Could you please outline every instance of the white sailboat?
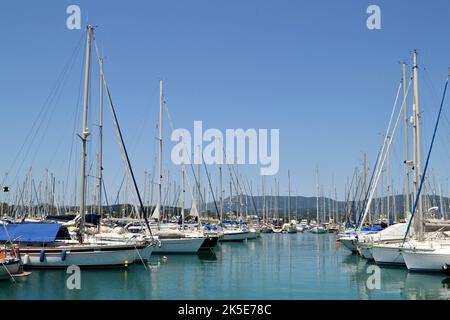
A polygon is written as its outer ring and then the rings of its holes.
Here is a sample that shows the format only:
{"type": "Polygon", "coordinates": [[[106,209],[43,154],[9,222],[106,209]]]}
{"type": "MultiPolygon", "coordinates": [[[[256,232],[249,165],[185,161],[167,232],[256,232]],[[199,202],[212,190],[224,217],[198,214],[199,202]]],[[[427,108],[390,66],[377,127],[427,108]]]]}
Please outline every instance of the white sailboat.
{"type": "MultiPolygon", "coordinates": [[[[438,116],[435,126],[433,135],[425,165],[423,172],[421,171],[420,152],[420,145],[418,142],[417,150],[418,164],[420,165],[417,172],[418,176],[417,183],[420,181],[417,194],[418,198],[413,208],[413,215],[415,214],[416,204],[418,208],[417,217],[414,217],[416,238],[409,242],[409,247],[402,252],[403,258],[408,269],[414,271],[427,271],[436,272],[449,269],[450,261],[450,241],[445,233],[438,232],[441,236],[445,236],[443,240],[436,237],[432,237],[424,232],[425,226],[424,212],[422,206],[421,192],[429,162],[430,156],[435,138],[446,94],[450,72],[449,73],[445,85],[438,116]]],[[[417,80],[418,68],[416,58],[417,55],[415,51],[414,58],[414,74],[415,80],[414,85],[416,93],[414,99],[416,111],[418,113],[419,104],[418,85],[418,78],[417,80]]],[[[419,126],[419,118],[415,126],[419,126]]]]}
{"type": "MultiPolygon", "coordinates": [[[[160,99],[159,122],[159,163],[158,170],[159,176],[158,183],[157,202],[152,217],[157,222],[157,226],[151,230],[153,235],[157,236],[162,246],[154,249],[153,253],[158,254],[194,254],[198,252],[206,238],[203,234],[194,234],[177,229],[169,229],[161,228],[160,222],[161,218],[162,190],[162,175],[163,170],[162,166],[163,162],[162,155],[163,157],[163,115],[164,95],[163,82],[161,79],[160,84],[160,99]]],[[[198,209],[193,201],[194,206],[192,214],[196,214],[198,217],[198,209]]]]}
{"type": "MultiPolygon", "coordinates": [[[[418,75],[417,52],[414,52],[413,78],[414,82],[414,113],[413,117],[414,131],[414,160],[415,166],[414,193],[416,197],[412,212],[413,216],[412,221],[408,221],[409,224],[414,223],[413,235],[405,234],[405,240],[399,243],[389,245],[382,245],[374,247],[374,256],[377,263],[385,263],[392,264],[392,259],[395,258],[395,262],[404,264],[409,270],[420,271],[440,271],[450,263],[450,242],[445,234],[441,232],[427,232],[425,224],[422,196],[421,191],[435,135],[433,137],[424,171],[422,169],[420,146],[420,105],[418,79],[418,75]]],[[[439,113],[438,121],[440,116],[448,83],[447,79],[439,113]]],[[[436,133],[438,122],[436,123],[434,134],[436,133]]]]}
{"type": "Polygon", "coordinates": [[[64,231],[60,224],[42,223],[33,223],[11,224],[7,225],[10,234],[15,234],[12,238],[14,242],[18,244],[22,264],[27,267],[36,268],[65,268],[71,265],[76,265],[82,268],[95,267],[127,266],[134,262],[140,250],[144,250],[147,246],[147,242],[141,243],[133,240],[129,242],[100,240],[85,233],[85,224],[86,164],[86,149],[87,139],[90,134],[87,127],[88,106],[89,98],[89,86],[91,48],[92,36],[94,29],[90,24],[87,28],[87,40],[85,66],[84,99],[83,128],[81,136],[82,143],[80,201],[80,217],[77,240],[72,240],[67,231],[64,231]]]}
{"type": "Polygon", "coordinates": [[[319,224],[319,199],[320,191],[319,182],[318,169],[316,170],[317,182],[317,189],[316,206],[317,214],[316,221],[316,225],[312,227],[309,231],[312,233],[319,234],[323,234],[327,233],[327,231],[324,227],[319,224]]]}

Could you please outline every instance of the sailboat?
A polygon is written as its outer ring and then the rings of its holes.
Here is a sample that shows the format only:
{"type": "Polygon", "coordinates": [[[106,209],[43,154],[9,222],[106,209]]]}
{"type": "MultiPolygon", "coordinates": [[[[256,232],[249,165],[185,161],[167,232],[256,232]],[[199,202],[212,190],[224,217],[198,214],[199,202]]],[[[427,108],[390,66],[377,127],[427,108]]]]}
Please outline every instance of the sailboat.
{"type": "MultiPolygon", "coordinates": [[[[158,237],[161,243],[160,247],[154,249],[154,254],[193,254],[197,253],[206,239],[204,235],[199,233],[193,234],[177,228],[161,228],[162,186],[162,178],[163,170],[162,166],[163,162],[163,116],[164,94],[163,81],[160,79],[160,93],[159,126],[159,150],[158,183],[157,202],[153,213],[152,218],[156,220],[156,225],[151,230],[154,235],[158,237]]],[[[198,213],[195,205],[195,210],[198,218],[198,213]]],[[[185,208],[181,208],[182,212],[185,208]]]]}
{"type": "Polygon", "coordinates": [[[289,186],[288,190],[288,218],[289,222],[286,227],[287,228],[282,228],[285,229],[289,234],[293,234],[297,233],[297,221],[293,220],[291,220],[291,188],[290,171],[288,171],[288,182],[289,186]]]}
{"type": "MultiPolygon", "coordinates": [[[[438,116],[435,125],[434,131],[423,172],[421,171],[420,152],[420,143],[416,147],[417,153],[416,157],[419,165],[417,174],[419,175],[417,181],[419,183],[416,198],[412,213],[416,228],[414,232],[415,237],[412,241],[404,242],[409,244],[402,252],[403,259],[408,269],[414,271],[424,271],[435,272],[444,271],[448,273],[450,262],[450,240],[447,235],[439,232],[428,234],[424,232],[426,227],[425,222],[421,194],[422,189],[428,166],[435,138],[445,99],[450,73],[449,71],[442,98],[438,116]],[[417,208],[417,216],[414,216],[417,208]]],[[[418,80],[415,78],[415,95],[414,99],[416,112],[419,112],[418,80]]],[[[416,53],[414,54],[414,76],[417,77],[418,70],[416,58],[416,53]]],[[[419,119],[417,119],[416,126],[419,126],[419,119]]],[[[406,232],[405,241],[408,234],[406,232]]]]}
{"type": "Polygon", "coordinates": [[[319,234],[323,234],[327,233],[327,231],[324,227],[320,225],[319,220],[319,198],[320,192],[319,181],[318,170],[316,170],[317,182],[317,189],[316,206],[317,214],[316,219],[316,223],[309,231],[312,233],[319,234]]]}
{"type": "Polygon", "coordinates": [[[415,170],[414,189],[415,199],[412,213],[407,222],[408,226],[402,241],[396,243],[376,245],[373,249],[373,255],[377,264],[398,264],[405,265],[409,270],[420,271],[439,271],[450,263],[450,241],[440,232],[427,232],[427,227],[425,223],[422,196],[421,192],[432,148],[441,113],[445,97],[448,81],[446,83],[440,109],[428,155],[423,173],[422,168],[420,146],[420,120],[419,116],[420,110],[418,75],[417,53],[415,50],[414,55],[413,73],[414,89],[414,112],[413,116],[414,132],[414,160],[415,170]],[[409,233],[409,227],[414,222],[413,232],[409,233]]]}
{"type": "MultiPolygon", "coordinates": [[[[0,280],[11,279],[12,275],[18,274],[21,264],[17,249],[17,247],[11,243],[9,253],[6,246],[3,250],[0,250],[0,280]]],[[[7,241],[11,241],[6,229],[5,225],[6,224],[2,223],[3,228],[0,230],[5,232],[3,238],[7,241]]]]}
{"type": "MultiPolygon", "coordinates": [[[[364,159],[364,193],[368,199],[364,201],[363,214],[359,222],[356,233],[347,236],[340,240],[348,249],[355,253],[359,252],[365,259],[374,260],[379,264],[386,264],[399,265],[403,264],[403,259],[397,245],[403,238],[407,227],[406,223],[395,224],[384,229],[380,226],[371,226],[364,230],[363,227],[366,217],[370,217],[370,209],[383,169],[386,160],[390,154],[391,145],[402,113],[403,111],[406,141],[406,159],[410,158],[409,157],[408,144],[408,126],[407,105],[406,101],[409,88],[406,85],[406,64],[403,64],[403,72],[402,81],[399,85],[391,116],[383,144],[378,155],[376,163],[370,180],[368,193],[366,190],[366,156],[364,159]],[[403,101],[401,105],[394,125],[392,126],[401,87],[403,87],[403,101]],[[375,227],[383,230],[374,230],[375,227]]],[[[409,196],[409,169],[410,161],[406,160],[405,194],[407,201],[409,196]]],[[[406,202],[406,218],[409,219],[409,201],[406,202]]]]}
{"type": "MultiPolygon", "coordinates": [[[[71,265],[76,265],[82,268],[95,267],[125,267],[134,262],[137,255],[148,247],[147,241],[140,242],[130,238],[130,242],[118,241],[107,241],[96,238],[86,233],[85,222],[86,206],[85,202],[86,188],[86,149],[87,139],[90,134],[87,128],[88,105],[89,99],[89,86],[91,51],[91,45],[94,28],[88,24],[86,29],[87,35],[87,40],[85,66],[84,97],[83,130],[81,136],[82,143],[81,166],[80,207],[80,215],[77,239],[72,239],[66,227],[58,223],[9,223],[5,227],[13,242],[17,244],[21,262],[25,267],[36,268],[65,268],[71,265]]],[[[2,237],[0,241],[5,241],[2,237]]]]}

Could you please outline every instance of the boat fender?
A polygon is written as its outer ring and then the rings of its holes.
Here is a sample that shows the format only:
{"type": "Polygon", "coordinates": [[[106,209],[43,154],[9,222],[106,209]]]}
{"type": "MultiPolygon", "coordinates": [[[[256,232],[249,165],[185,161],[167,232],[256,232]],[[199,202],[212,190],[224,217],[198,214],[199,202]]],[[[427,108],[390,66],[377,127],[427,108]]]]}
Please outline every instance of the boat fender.
{"type": "Polygon", "coordinates": [[[45,258],[45,251],[43,248],[40,252],[40,262],[44,262],[45,258]]]}
{"type": "Polygon", "coordinates": [[[30,261],[30,258],[28,254],[25,254],[23,258],[23,263],[24,265],[28,265],[30,261]]]}
{"type": "Polygon", "coordinates": [[[66,260],[67,253],[66,250],[62,250],[61,253],[61,260],[64,261],[66,260]]]}
{"type": "Polygon", "coordinates": [[[441,270],[443,274],[444,273],[446,275],[450,275],[450,266],[449,264],[445,264],[446,265],[442,266],[441,270]]]}

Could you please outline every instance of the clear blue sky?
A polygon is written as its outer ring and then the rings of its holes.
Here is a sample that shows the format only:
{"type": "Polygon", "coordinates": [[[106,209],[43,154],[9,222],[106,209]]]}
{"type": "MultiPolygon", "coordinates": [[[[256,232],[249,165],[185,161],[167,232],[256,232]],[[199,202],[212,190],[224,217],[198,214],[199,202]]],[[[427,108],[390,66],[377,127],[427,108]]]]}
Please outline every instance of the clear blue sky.
{"type": "MultiPolygon", "coordinates": [[[[424,147],[427,149],[450,59],[450,4],[447,0],[435,1],[236,1],[197,0],[183,1],[18,1],[3,3],[0,15],[0,36],[3,44],[0,54],[0,93],[2,137],[1,142],[0,173],[10,172],[10,182],[18,174],[21,182],[29,167],[33,165],[33,173],[39,180],[47,167],[62,180],[66,179],[72,140],[75,145],[70,168],[71,185],[79,169],[79,139],[72,134],[75,123],[77,134],[81,129],[81,104],[77,103],[83,55],[79,54],[60,94],[53,104],[27,157],[20,155],[18,161],[12,162],[64,66],[83,34],[84,30],[66,30],[67,6],[74,3],[81,7],[84,26],[87,21],[96,26],[97,41],[106,56],[105,69],[136,172],[142,186],[144,169],[151,172],[155,155],[155,130],[158,119],[158,80],[164,78],[166,85],[166,100],[176,127],[192,128],[194,120],[202,120],[206,128],[279,128],[281,139],[279,179],[282,183],[281,192],[287,191],[287,170],[291,169],[293,194],[315,195],[315,167],[319,166],[321,181],[329,193],[333,175],[339,195],[343,199],[344,185],[356,165],[361,165],[364,151],[368,153],[369,161],[373,163],[384,132],[401,75],[400,61],[405,59],[410,63],[412,49],[418,49],[420,54],[424,147]],[[382,30],[368,30],[366,9],[371,4],[380,5],[382,15],[382,30]]],[[[121,181],[122,163],[109,112],[105,110],[105,177],[108,189],[113,193],[121,181]]],[[[432,164],[436,177],[447,191],[448,177],[450,123],[443,120],[432,164]]],[[[90,129],[96,131],[98,91],[98,66],[93,67],[90,129]]],[[[404,146],[400,143],[394,147],[392,171],[401,172],[404,146]]],[[[243,171],[257,184],[261,181],[257,168],[247,168],[243,171]]],[[[94,136],[89,155],[95,154],[96,140],[94,136]]],[[[173,178],[180,173],[171,166],[173,178]]],[[[166,120],[165,138],[170,132],[166,120]]],[[[400,177],[395,177],[395,184],[400,185],[400,177]]],[[[217,168],[211,168],[212,174],[217,175],[217,168]]],[[[172,145],[166,140],[166,151],[172,145]]],[[[273,178],[268,178],[268,184],[273,184],[273,178]]]]}

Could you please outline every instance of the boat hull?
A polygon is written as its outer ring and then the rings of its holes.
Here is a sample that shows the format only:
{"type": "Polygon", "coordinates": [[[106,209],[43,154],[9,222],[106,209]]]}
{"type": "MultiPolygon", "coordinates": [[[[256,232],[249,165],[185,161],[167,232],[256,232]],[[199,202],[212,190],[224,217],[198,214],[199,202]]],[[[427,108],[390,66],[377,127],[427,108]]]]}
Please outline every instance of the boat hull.
{"type": "Polygon", "coordinates": [[[373,255],[373,250],[372,252],[373,247],[370,245],[363,245],[359,247],[359,252],[362,257],[366,259],[371,261],[374,260],[373,255]]]}
{"type": "Polygon", "coordinates": [[[223,236],[220,240],[220,242],[241,242],[246,240],[249,235],[249,232],[235,232],[229,233],[225,232],[223,236]]]}
{"type": "Polygon", "coordinates": [[[373,246],[372,251],[372,255],[377,265],[381,265],[402,266],[405,266],[405,262],[402,253],[403,249],[399,247],[391,246],[373,246]]]}
{"type": "Polygon", "coordinates": [[[409,271],[428,272],[438,272],[442,271],[442,267],[450,263],[450,251],[446,250],[444,253],[438,250],[431,252],[426,252],[410,250],[405,250],[402,254],[404,260],[407,267],[409,271]]]}
{"type": "Polygon", "coordinates": [[[310,232],[316,234],[324,234],[328,232],[323,228],[319,227],[318,227],[314,227],[310,229],[310,232]]]}
{"type": "Polygon", "coordinates": [[[26,268],[38,268],[42,269],[65,268],[75,265],[81,268],[121,267],[125,267],[135,261],[137,257],[136,249],[139,250],[145,249],[143,247],[137,248],[130,246],[114,247],[110,246],[107,248],[101,248],[99,247],[74,249],[68,248],[54,248],[36,249],[20,248],[20,256],[22,265],[26,268]]]}
{"type": "Polygon", "coordinates": [[[200,248],[200,250],[207,250],[212,249],[217,246],[219,239],[219,237],[217,236],[207,236],[203,242],[200,248]]]}
{"type": "Polygon", "coordinates": [[[200,249],[206,238],[192,238],[188,238],[168,239],[160,239],[161,246],[153,249],[153,254],[193,254],[197,253],[200,249]]]}
{"type": "Polygon", "coordinates": [[[247,239],[250,240],[254,240],[259,238],[260,236],[260,232],[256,231],[250,231],[247,236],[247,239]]]}
{"type": "Polygon", "coordinates": [[[20,260],[16,259],[15,259],[7,261],[1,262],[0,269],[0,280],[4,280],[12,278],[11,277],[11,275],[17,274],[19,270],[20,266],[20,260]]]}
{"type": "Polygon", "coordinates": [[[355,254],[358,253],[357,243],[357,239],[354,237],[341,237],[339,240],[339,241],[344,247],[350,251],[355,254]]]}

